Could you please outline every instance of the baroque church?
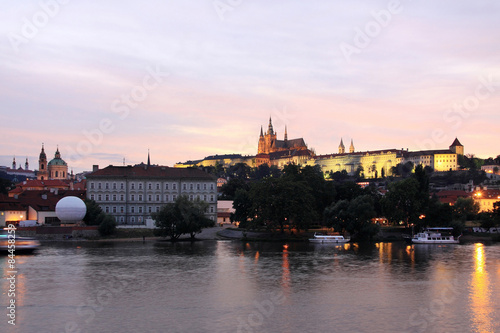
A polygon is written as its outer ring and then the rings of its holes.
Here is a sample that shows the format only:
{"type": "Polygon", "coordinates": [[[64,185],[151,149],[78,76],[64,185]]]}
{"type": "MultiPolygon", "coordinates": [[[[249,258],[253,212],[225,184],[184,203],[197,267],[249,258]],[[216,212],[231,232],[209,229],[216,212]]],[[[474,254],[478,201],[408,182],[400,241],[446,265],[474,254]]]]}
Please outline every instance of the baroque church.
{"type": "Polygon", "coordinates": [[[44,150],[44,146],[43,143],[39,157],[39,169],[37,175],[37,180],[61,179],[60,180],[68,179],[68,167],[66,162],[62,159],[58,147],[55,153],[54,158],[48,162],[46,154],[44,150]]]}

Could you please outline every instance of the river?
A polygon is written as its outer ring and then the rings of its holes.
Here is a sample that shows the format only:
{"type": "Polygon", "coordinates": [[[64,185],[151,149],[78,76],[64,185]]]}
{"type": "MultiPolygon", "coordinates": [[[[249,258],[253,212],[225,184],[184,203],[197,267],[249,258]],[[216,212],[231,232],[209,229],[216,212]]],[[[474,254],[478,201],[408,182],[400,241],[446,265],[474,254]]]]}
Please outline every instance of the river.
{"type": "Polygon", "coordinates": [[[42,333],[85,332],[371,332],[500,332],[500,245],[408,245],[401,243],[348,244],[340,246],[320,244],[223,241],[212,240],[192,243],[118,242],[111,243],[83,242],[45,243],[37,255],[17,255],[15,281],[8,280],[8,257],[0,257],[0,266],[3,272],[1,303],[3,311],[0,324],[0,332],[42,333]],[[13,281],[15,289],[15,321],[9,324],[9,289],[13,281]]]}

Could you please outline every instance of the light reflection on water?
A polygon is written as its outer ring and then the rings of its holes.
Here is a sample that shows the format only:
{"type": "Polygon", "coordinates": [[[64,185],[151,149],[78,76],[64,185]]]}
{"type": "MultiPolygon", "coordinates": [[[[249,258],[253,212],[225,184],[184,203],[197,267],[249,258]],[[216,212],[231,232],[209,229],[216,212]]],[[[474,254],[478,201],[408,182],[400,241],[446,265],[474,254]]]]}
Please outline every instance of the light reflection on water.
{"type": "MultiPolygon", "coordinates": [[[[18,324],[15,329],[0,323],[9,332],[204,332],[330,332],[334,326],[340,331],[373,332],[448,332],[462,331],[489,332],[500,331],[500,303],[497,296],[500,292],[500,246],[464,245],[408,245],[400,243],[354,244],[330,245],[326,244],[206,241],[194,243],[110,243],[49,243],[36,256],[19,256],[18,302],[18,324]]],[[[5,277],[6,271],[6,258],[2,257],[0,263],[5,277]]],[[[3,291],[1,303],[6,304],[6,295],[3,291]]],[[[2,291],[7,283],[1,281],[2,291]]]]}

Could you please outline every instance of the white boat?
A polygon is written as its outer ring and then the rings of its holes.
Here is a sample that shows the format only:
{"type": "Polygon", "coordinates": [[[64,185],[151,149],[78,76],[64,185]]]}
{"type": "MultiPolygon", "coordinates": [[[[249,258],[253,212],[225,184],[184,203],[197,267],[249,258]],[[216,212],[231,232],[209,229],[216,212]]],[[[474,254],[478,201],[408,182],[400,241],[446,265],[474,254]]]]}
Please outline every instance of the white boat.
{"type": "Polygon", "coordinates": [[[18,253],[29,253],[33,252],[38,249],[40,245],[39,241],[33,238],[29,237],[20,237],[14,233],[10,233],[6,230],[0,230],[0,254],[11,253],[11,254],[18,253]]]}
{"type": "Polygon", "coordinates": [[[324,235],[320,233],[315,233],[313,238],[308,240],[311,242],[320,243],[346,243],[350,241],[350,238],[344,238],[344,236],[340,235],[324,235]]]}
{"type": "Polygon", "coordinates": [[[422,232],[418,233],[411,238],[412,243],[417,244],[458,244],[460,236],[455,239],[452,234],[453,228],[449,227],[443,227],[439,228],[428,228],[423,230],[422,232]]]}

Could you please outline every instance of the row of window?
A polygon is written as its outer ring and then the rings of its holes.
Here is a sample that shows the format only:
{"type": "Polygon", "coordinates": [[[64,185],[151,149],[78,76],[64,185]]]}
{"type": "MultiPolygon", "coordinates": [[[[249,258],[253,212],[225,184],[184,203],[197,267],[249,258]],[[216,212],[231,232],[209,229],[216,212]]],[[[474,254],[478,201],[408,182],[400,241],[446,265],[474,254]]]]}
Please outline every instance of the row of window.
{"type": "MultiPolygon", "coordinates": [[[[136,218],[135,216],[131,216],[130,218],[129,216],[129,221],[127,221],[134,225],[137,221],[138,224],[143,224],[144,222],[144,221],[143,217],[140,216],[136,218]]],[[[115,216],[115,220],[120,224],[124,224],[125,222],[125,216],[115,216]]],[[[213,216],[208,217],[213,221],[215,220],[213,216]]]]}
{"type": "MultiPolygon", "coordinates": [[[[104,211],[107,213],[115,213],[113,214],[120,213],[125,213],[125,207],[123,206],[118,207],[114,206],[113,207],[105,206],[104,207],[104,211]]],[[[129,213],[136,214],[134,213],[142,214],[146,212],[146,208],[145,210],[143,206],[130,206],[129,209],[129,213]]],[[[147,206],[147,213],[159,212],[160,208],[159,206],[147,206]]],[[[207,209],[206,213],[211,212],[209,213],[214,213],[215,209],[214,210],[214,206],[210,206],[209,209],[207,209]]]]}
{"type": "MultiPolygon", "coordinates": [[[[171,194],[173,195],[168,194],[164,195],[164,200],[162,201],[162,197],[160,194],[143,196],[142,194],[137,195],[133,194],[129,194],[129,201],[132,202],[136,201],[141,202],[147,199],[147,202],[172,202],[177,199],[177,194],[171,194]]],[[[109,194],[102,195],[104,194],[91,194],[90,197],[91,200],[95,200],[99,202],[106,201],[125,201],[125,195],[123,194],[118,195],[116,194],[111,195],[109,194]]],[[[195,199],[202,200],[206,202],[215,202],[215,196],[213,195],[207,196],[209,195],[194,195],[190,194],[188,199],[192,201],[195,199]]]]}
{"type": "MultiPolygon", "coordinates": [[[[123,182],[118,183],[114,182],[113,183],[107,182],[101,183],[103,182],[90,182],[89,186],[92,190],[97,188],[99,190],[103,189],[110,190],[108,189],[118,190],[116,189],[125,190],[125,183],[123,182]]],[[[212,183],[209,184],[205,183],[199,184],[201,183],[191,183],[187,184],[182,184],[182,189],[185,190],[189,189],[190,190],[194,190],[196,186],[196,190],[208,190],[209,187],[211,191],[214,190],[214,184],[212,183]]],[[[129,189],[134,190],[137,188],[138,190],[142,190],[146,188],[142,182],[137,183],[131,182],[129,185],[129,189]]],[[[147,190],[154,190],[152,189],[161,190],[161,183],[147,183],[147,190]]],[[[177,190],[177,183],[164,183],[164,189],[167,190],[171,189],[173,190],[177,190]]]]}

